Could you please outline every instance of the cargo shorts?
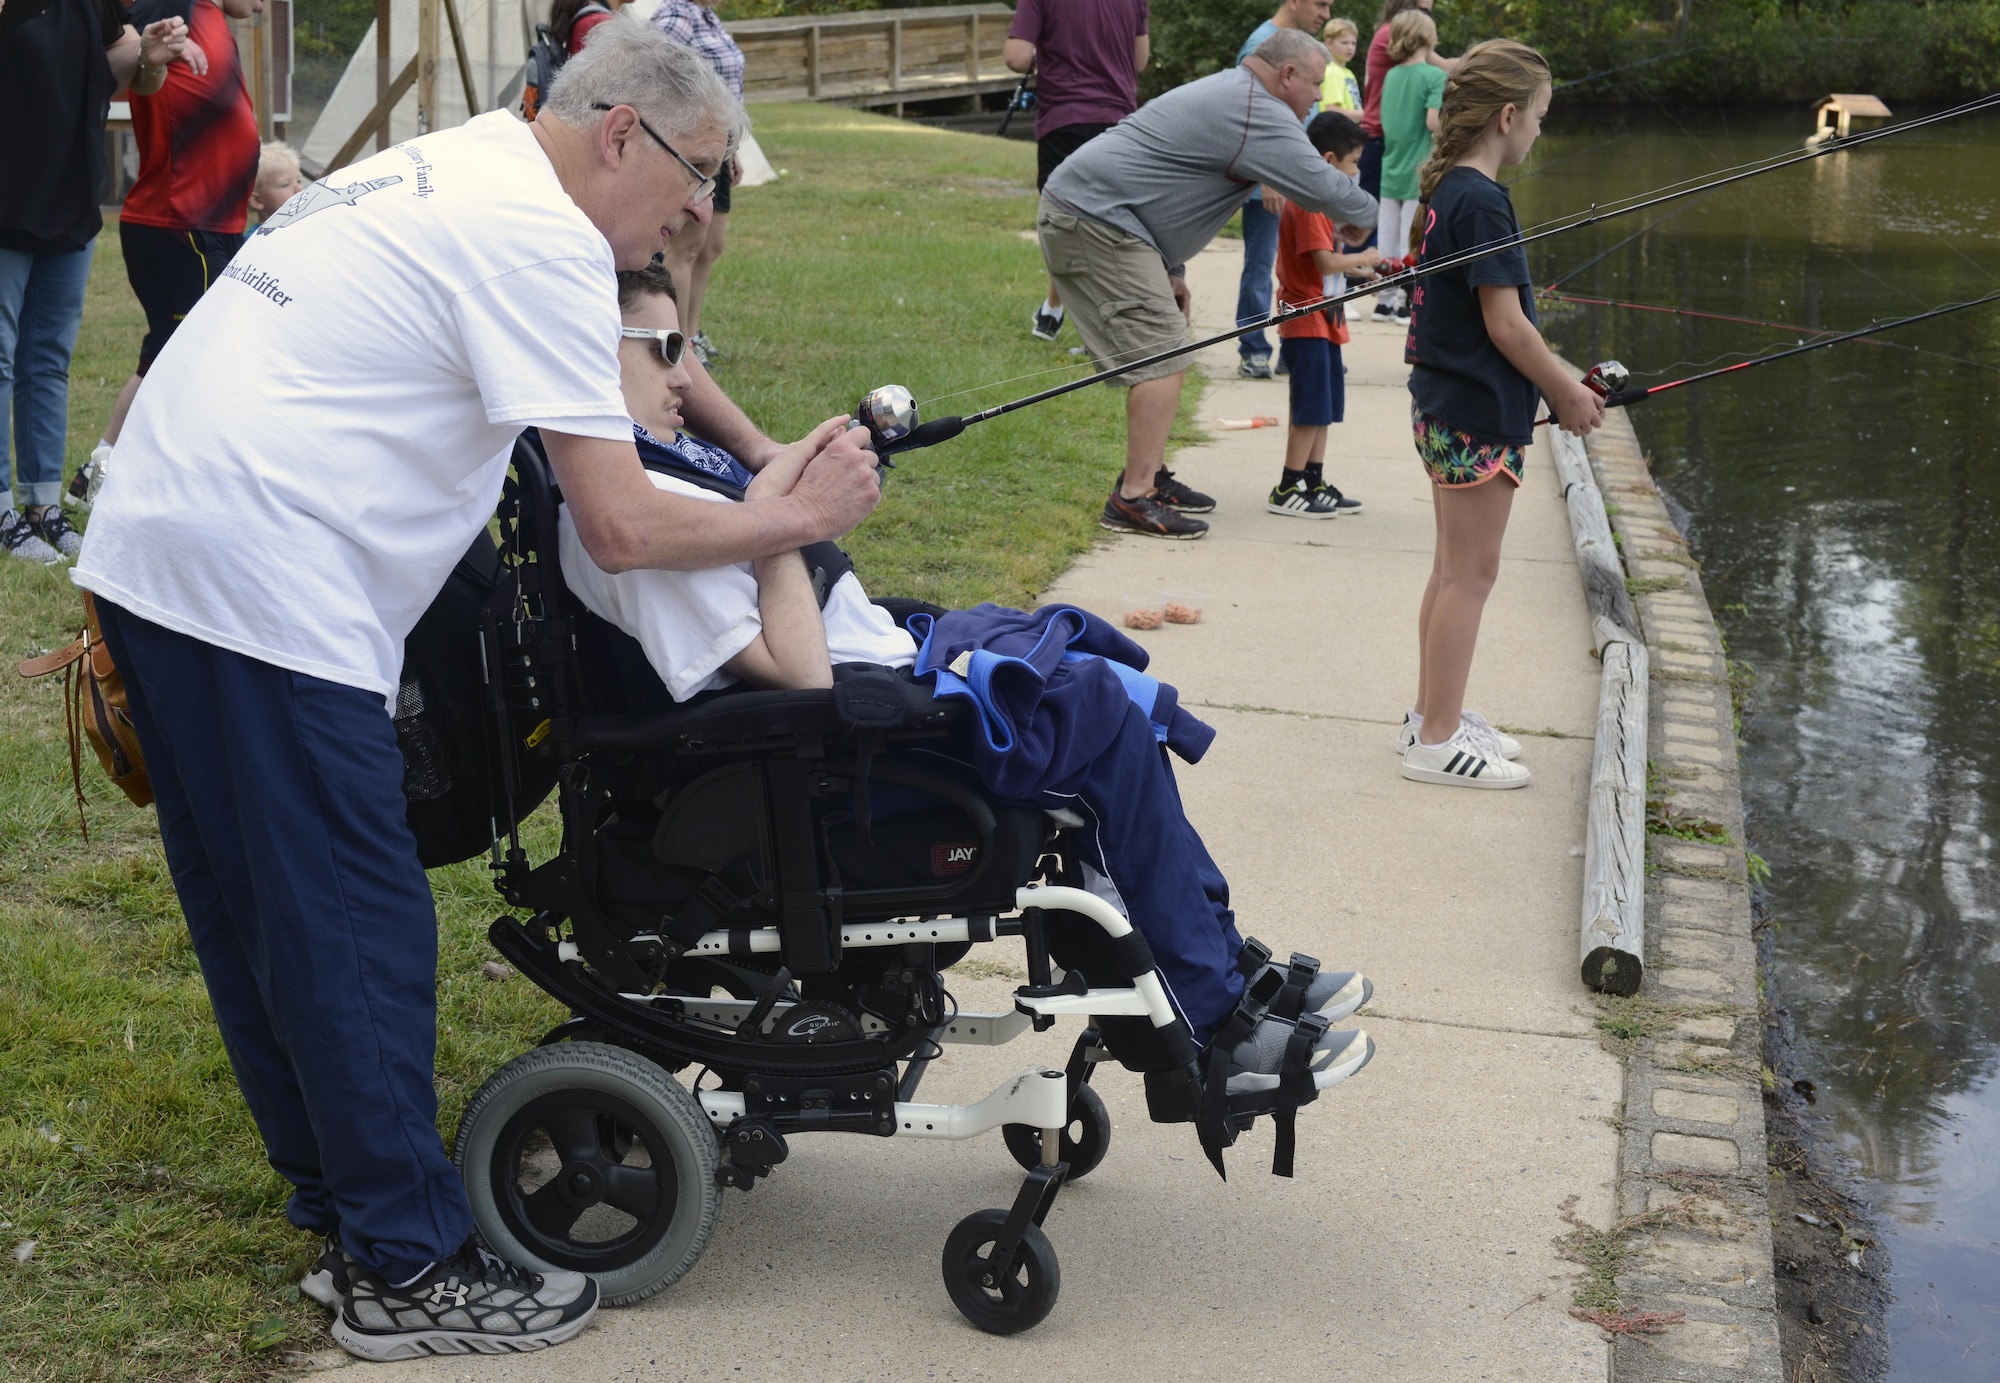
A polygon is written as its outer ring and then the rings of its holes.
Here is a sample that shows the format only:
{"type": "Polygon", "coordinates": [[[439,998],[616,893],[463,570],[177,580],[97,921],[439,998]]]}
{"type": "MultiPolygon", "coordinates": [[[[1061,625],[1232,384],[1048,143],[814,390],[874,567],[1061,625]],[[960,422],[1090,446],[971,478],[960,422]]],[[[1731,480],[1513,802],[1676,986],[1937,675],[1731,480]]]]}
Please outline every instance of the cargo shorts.
{"type": "MultiPolygon", "coordinates": [[[[1187,322],[1174,300],[1171,282],[1159,251],[1124,230],[1065,211],[1044,195],[1035,225],[1045,264],[1063,299],[1064,307],[1099,370],[1192,343],[1187,322]]],[[[1188,367],[1186,357],[1156,363],[1106,382],[1125,387],[1179,373],[1188,367]]]]}

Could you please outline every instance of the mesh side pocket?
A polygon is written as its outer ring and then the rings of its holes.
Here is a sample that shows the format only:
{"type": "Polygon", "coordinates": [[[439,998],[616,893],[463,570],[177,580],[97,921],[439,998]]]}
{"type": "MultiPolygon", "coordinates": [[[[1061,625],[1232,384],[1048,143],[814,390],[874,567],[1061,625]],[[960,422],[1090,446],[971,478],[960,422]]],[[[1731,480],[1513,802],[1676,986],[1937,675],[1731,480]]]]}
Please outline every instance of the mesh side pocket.
{"type": "Polygon", "coordinates": [[[443,797],[452,789],[452,779],[438,730],[426,715],[426,703],[420,680],[412,677],[400,682],[394,725],[405,768],[403,789],[409,801],[428,801],[443,797]]]}

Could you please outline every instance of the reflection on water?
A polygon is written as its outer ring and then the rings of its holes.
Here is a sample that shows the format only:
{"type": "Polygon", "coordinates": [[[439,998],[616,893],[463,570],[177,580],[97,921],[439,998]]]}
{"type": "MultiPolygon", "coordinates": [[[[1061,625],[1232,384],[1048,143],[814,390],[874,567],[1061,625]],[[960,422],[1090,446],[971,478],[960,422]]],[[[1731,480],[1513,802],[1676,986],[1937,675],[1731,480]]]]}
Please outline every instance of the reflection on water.
{"type": "MultiPolygon", "coordinates": [[[[1682,511],[1732,654],[1757,670],[1742,759],[1751,848],[1768,858],[1779,977],[1834,1136],[1874,1185],[1894,1270],[1893,1379],[1930,1383],[2000,1377],[2000,969],[2000,884],[1991,865],[2000,804],[2000,305],[1949,317],[1673,393],[1638,406],[1633,418],[1663,488],[1682,511]]],[[[1985,115],[1847,152],[1711,194],[1561,285],[1565,291],[1841,330],[2000,288],[2000,119],[1985,115]]],[[[1667,114],[1617,127],[1555,124],[1514,189],[1524,224],[1795,146],[1809,125],[1799,116],[1678,124],[1667,114]]],[[[1572,361],[1620,357],[1645,384],[1800,339],[1799,333],[1609,307],[1558,308],[1549,333],[1572,361]]],[[[1549,283],[1639,228],[1624,220],[1555,239],[1530,251],[1539,282],[1549,283]]]]}

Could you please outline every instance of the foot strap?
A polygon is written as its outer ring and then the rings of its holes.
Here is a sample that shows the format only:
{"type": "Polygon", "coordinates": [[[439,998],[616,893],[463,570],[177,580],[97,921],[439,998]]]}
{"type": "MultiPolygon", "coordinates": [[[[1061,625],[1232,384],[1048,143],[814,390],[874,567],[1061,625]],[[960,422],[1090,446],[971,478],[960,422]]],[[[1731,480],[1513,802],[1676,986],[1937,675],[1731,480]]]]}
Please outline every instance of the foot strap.
{"type": "Polygon", "coordinates": [[[1229,1108],[1228,1081],[1238,1070],[1233,1054],[1237,1047],[1250,1038],[1284,985],[1284,974],[1266,966],[1247,986],[1235,1010],[1218,1026],[1209,1044],[1204,1065],[1202,1103],[1196,1126],[1202,1149],[1220,1176],[1227,1180],[1221,1152],[1233,1143],[1237,1132],[1229,1108]]]}
{"type": "Polygon", "coordinates": [[[1288,1040],[1281,1067],[1277,1106],[1273,1115],[1276,1132],[1272,1170],[1273,1175],[1290,1178],[1294,1175],[1295,1132],[1296,1112],[1300,1106],[1313,1102],[1319,1096],[1311,1067],[1312,1052],[1331,1026],[1329,1021],[1317,1012],[1300,1016],[1288,1040]]]}
{"type": "Polygon", "coordinates": [[[1271,1007],[1271,1015],[1291,1019],[1299,1018],[1304,1009],[1307,989],[1319,975],[1321,962],[1317,959],[1294,951],[1285,972],[1283,986],[1271,1007]]]}
{"type": "MultiPolygon", "coordinates": [[[[1297,1019],[1303,1010],[1306,991],[1317,977],[1321,967],[1320,960],[1295,951],[1282,974],[1282,986],[1269,1003],[1269,1016],[1291,1019],[1297,1019]]],[[[1243,943],[1236,960],[1236,969],[1248,979],[1254,980],[1272,965],[1274,954],[1269,947],[1251,937],[1243,943]]]]}

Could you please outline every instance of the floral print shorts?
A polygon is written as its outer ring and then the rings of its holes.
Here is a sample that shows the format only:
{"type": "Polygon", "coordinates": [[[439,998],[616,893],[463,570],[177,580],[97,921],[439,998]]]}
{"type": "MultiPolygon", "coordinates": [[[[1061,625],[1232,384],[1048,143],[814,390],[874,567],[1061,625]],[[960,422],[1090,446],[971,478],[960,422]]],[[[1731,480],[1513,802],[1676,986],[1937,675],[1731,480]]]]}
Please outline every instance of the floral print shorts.
{"type": "Polygon", "coordinates": [[[1411,410],[1412,425],[1418,455],[1432,482],[1443,487],[1462,488],[1478,485],[1502,473],[1517,487],[1523,483],[1525,448],[1489,442],[1457,430],[1414,405],[1411,410]]]}

